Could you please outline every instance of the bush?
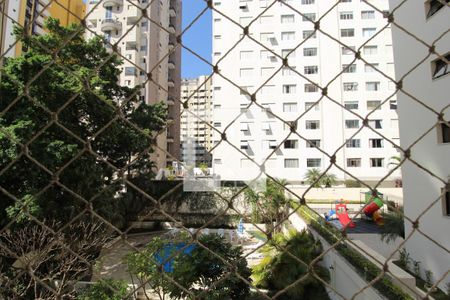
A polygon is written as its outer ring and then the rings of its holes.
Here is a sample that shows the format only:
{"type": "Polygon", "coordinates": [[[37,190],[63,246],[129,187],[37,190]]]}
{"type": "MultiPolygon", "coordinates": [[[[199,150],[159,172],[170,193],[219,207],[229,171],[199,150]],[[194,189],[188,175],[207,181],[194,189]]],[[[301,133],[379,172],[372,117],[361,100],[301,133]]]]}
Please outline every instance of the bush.
{"type": "Polygon", "coordinates": [[[347,188],[360,188],[362,186],[360,182],[353,180],[345,180],[344,183],[347,188]]]}
{"type": "Polygon", "coordinates": [[[125,298],[128,293],[127,289],[128,287],[126,282],[121,280],[107,279],[98,282],[84,290],[77,298],[77,300],[119,300],[128,299],[130,298],[125,298]]]}
{"type": "Polygon", "coordinates": [[[249,283],[251,273],[240,247],[234,247],[216,234],[199,236],[199,243],[208,248],[208,250],[194,243],[190,245],[190,251],[175,250],[180,245],[184,246],[190,243],[189,238],[184,235],[178,238],[178,244],[159,238],[152,240],[143,251],[129,255],[128,262],[130,272],[137,277],[140,282],[148,284],[163,300],[165,295],[169,295],[171,299],[197,299],[208,300],[231,299],[245,299],[250,293],[249,285],[240,278],[246,279],[249,283]],[[164,261],[158,263],[158,257],[164,261]],[[169,264],[165,262],[167,256],[169,264]],[[168,280],[167,276],[174,280],[168,280]],[[182,290],[179,286],[185,287],[182,290]]]}
{"type": "Polygon", "coordinates": [[[318,256],[322,253],[322,245],[307,231],[298,232],[294,230],[289,232],[287,236],[280,233],[275,235],[271,241],[262,250],[264,257],[260,263],[254,268],[253,276],[257,287],[269,290],[269,295],[273,295],[291,285],[304,276],[306,276],[305,279],[286,290],[278,299],[322,299],[326,292],[319,280],[309,273],[312,271],[320,277],[325,280],[329,279],[328,271],[322,267],[315,265],[311,271],[306,264],[309,264],[318,256]],[[289,254],[282,250],[284,249],[288,250],[289,254]],[[298,261],[301,260],[304,264],[298,261]]]}

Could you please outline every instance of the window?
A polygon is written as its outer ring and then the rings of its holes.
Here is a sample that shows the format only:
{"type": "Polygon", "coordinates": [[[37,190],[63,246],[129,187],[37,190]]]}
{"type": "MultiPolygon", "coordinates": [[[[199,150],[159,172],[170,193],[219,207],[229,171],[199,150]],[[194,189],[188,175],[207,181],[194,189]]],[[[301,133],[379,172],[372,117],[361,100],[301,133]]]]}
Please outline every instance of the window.
{"type": "Polygon", "coordinates": [[[260,24],[270,24],[274,22],[274,16],[272,15],[268,15],[270,16],[261,16],[260,19],[260,24]]]}
{"type": "Polygon", "coordinates": [[[370,158],[370,167],[383,167],[383,163],[384,159],[382,158],[370,158]]]}
{"type": "Polygon", "coordinates": [[[355,73],[356,71],[356,64],[352,64],[348,65],[344,64],[342,67],[343,69],[343,73],[355,73]]]}
{"type": "Polygon", "coordinates": [[[341,29],[341,37],[353,37],[354,35],[354,29],[341,29]]]}
{"type": "Polygon", "coordinates": [[[448,0],[428,0],[426,4],[428,10],[427,13],[427,18],[431,17],[433,15],[440,10],[444,6],[443,2],[449,3],[450,1],[448,0]]]}
{"type": "Polygon", "coordinates": [[[287,168],[298,168],[299,166],[299,160],[297,159],[284,159],[284,167],[287,168]]]}
{"type": "Polygon", "coordinates": [[[221,22],[221,19],[219,18],[215,18],[214,21],[216,23],[221,22]]]}
{"type": "Polygon", "coordinates": [[[215,164],[217,165],[222,164],[222,160],[220,159],[214,159],[214,164],[215,164]]]}
{"type": "Polygon", "coordinates": [[[313,110],[318,111],[320,109],[319,105],[314,102],[305,102],[305,111],[309,109],[314,106],[313,110]]]}
{"type": "Polygon", "coordinates": [[[269,140],[268,143],[268,148],[271,149],[277,149],[278,145],[276,141],[277,140],[269,140]]]}
{"type": "Polygon", "coordinates": [[[303,55],[306,56],[316,56],[317,54],[317,48],[304,48],[303,51],[303,55]]]}
{"type": "Polygon", "coordinates": [[[354,54],[355,46],[345,47],[343,45],[342,50],[342,55],[350,55],[354,54]]]}
{"type": "Polygon", "coordinates": [[[350,3],[353,1],[351,0],[341,0],[341,3],[350,3]]]}
{"type": "Polygon", "coordinates": [[[380,82],[366,82],[366,91],[378,91],[380,88],[380,82]]]}
{"type": "Polygon", "coordinates": [[[295,58],[295,51],[292,50],[294,49],[283,49],[282,52],[282,57],[284,57],[284,58],[289,56],[289,58],[295,58]]]}
{"type": "Polygon", "coordinates": [[[252,77],[253,75],[253,69],[251,68],[243,68],[241,69],[240,70],[240,77],[252,77]]]}
{"type": "Polygon", "coordinates": [[[270,122],[263,122],[262,125],[262,130],[266,132],[266,133],[270,133],[271,131],[271,126],[270,122]]]}
{"type": "Polygon", "coordinates": [[[369,147],[372,148],[383,148],[383,141],[384,140],[376,138],[378,139],[369,139],[369,147]]]}
{"type": "Polygon", "coordinates": [[[297,121],[287,121],[288,124],[284,123],[283,124],[283,129],[286,130],[291,130],[292,127],[295,130],[297,130],[297,121]]]}
{"type": "Polygon", "coordinates": [[[361,167],[361,158],[348,158],[347,161],[347,167],[361,167]]]}
{"type": "Polygon", "coordinates": [[[316,148],[314,147],[320,148],[320,140],[318,139],[310,139],[312,140],[307,140],[306,143],[306,147],[309,148],[316,148]]]}
{"type": "Polygon", "coordinates": [[[310,84],[309,83],[304,85],[304,92],[307,93],[317,92],[318,91],[318,87],[316,85],[310,84]]]}
{"type": "Polygon", "coordinates": [[[271,32],[269,33],[260,33],[260,41],[265,42],[263,41],[268,41],[273,38],[274,38],[274,34],[271,32]]]}
{"type": "Polygon", "coordinates": [[[360,139],[351,139],[347,140],[346,144],[346,148],[360,148],[360,139]]]}
{"type": "Polygon", "coordinates": [[[347,82],[343,83],[343,90],[346,91],[357,91],[358,89],[358,83],[354,82],[347,82]]]}
{"type": "Polygon", "coordinates": [[[316,14],[314,13],[304,13],[302,19],[304,21],[313,21],[313,23],[316,19],[316,14]]]}
{"type": "Polygon", "coordinates": [[[250,123],[240,123],[240,131],[244,132],[248,132],[250,131],[249,124],[250,123]]]}
{"type": "Polygon", "coordinates": [[[282,70],[282,76],[288,76],[295,75],[295,71],[294,73],[295,67],[283,67],[282,70]]]}
{"type": "Polygon", "coordinates": [[[382,129],[382,120],[378,119],[376,120],[369,120],[369,123],[368,123],[370,127],[377,129],[382,129]]]}
{"type": "Polygon", "coordinates": [[[352,110],[357,109],[359,108],[359,104],[358,101],[345,101],[344,103],[344,107],[347,109],[352,110]]]}
{"type": "Polygon", "coordinates": [[[240,60],[251,60],[253,56],[253,51],[241,51],[240,54],[240,60]]]}
{"type": "Polygon", "coordinates": [[[283,112],[297,112],[297,103],[283,103],[283,112]]]}
{"type": "Polygon", "coordinates": [[[319,158],[308,158],[307,161],[307,167],[320,167],[321,165],[321,159],[319,158]]]}
{"type": "Polygon", "coordinates": [[[125,76],[135,76],[137,75],[137,71],[135,67],[125,67],[125,76]]]}
{"type": "Polygon", "coordinates": [[[305,66],[304,69],[304,73],[307,74],[317,74],[318,72],[318,66],[305,66]]]}
{"type": "Polygon", "coordinates": [[[449,126],[445,123],[441,122],[438,128],[439,136],[439,142],[442,143],[450,143],[450,126],[449,126]]]}
{"type": "Polygon", "coordinates": [[[292,13],[292,15],[282,15],[281,18],[281,23],[294,23],[295,21],[295,17],[292,13]]]}
{"type": "Polygon", "coordinates": [[[316,32],[313,30],[306,30],[302,32],[303,36],[303,39],[312,38],[310,39],[315,39],[316,37],[316,32]]]}
{"type": "Polygon", "coordinates": [[[368,110],[381,109],[381,106],[378,106],[382,103],[381,102],[380,100],[368,100],[367,103],[367,108],[368,110]]]}
{"type": "Polygon", "coordinates": [[[397,108],[397,100],[390,100],[389,102],[390,106],[391,111],[392,110],[396,110],[397,108]]]}
{"type": "Polygon", "coordinates": [[[315,0],[302,0],[301,3],[301,4],[306,5],[314,4],[315,2],[315,0]]]}
{"type": "Polygon", "coordinates": [[[221,122],[214,122],[213,125],[214,127],[219,128],[221,127],[221,122]]]}
{"type": "Polygon", "coordinates": [[[281,35],[281,39],[282,41],[291,40],[295,40],[295,32],[282,32],[281,35]]]}
{"type": "Polygon", "coordinates": [[[261,76],[267,77],[272,75],[274,72],[274,68],[272,67],[264,67],[262,68],[261,68],[260,72],[261,76]]]}
{"type": "Polygon", "coordinates": [[[218,40],[221,39],[221,35],[214,35],[214,39],[218,40]]]}
{"type": "Polygon", "coordinates": [[[249,146],[249,142],[245,140],[241,140],[240,143],[240,149],[246,150],[250,148],[249,146]]]}
{"type": "Polygon", "coordinates": [[[377,46],[364,46],[363,49],[363,53],[366,55],[376,55],[377,53],[377,46]]]}
{"type": "Polygon", "coordinates": [[[283,85],[282,90],[283,88],[283,94],[291,94],[296,93],[296,85],[292,85],[292,84],[290,85],[283,85]]]}
{"type": "Polygon", "coordinates": [[[340,12],[340,19],[343,20],[352,20],[353,18],[353,12],[340,12]]]}
{"type": "Polygon", "coordinates": [[[368,38],[372,37],[376,32],[376,28],[363,28],[362,31],[362,36],[368,38]]]}
{"type": "Polygon", "coordinates": [[[284,148],[287,149],[298,149],[298,140],[286,140],[284,143],[284,148]]]}
{"type": "Polygon", "coordinates": [[[375,17],[375,11],[371,10],[367,11],[361,11],[361,19],[374,19],[375,17]]]}
{"type": "Polygon", "coordinates": [[[348,129],[352,129],[359,128],[359,120],[345,120],[345,127],[348,129]]]}
{"type": "MultiPolygon", "coordinates": [[[[437,59],[432,62],[433,75],[432,78],[435,79],[446,75],[450,73],[450,66],[442,59],[437,59]]],[[[450,62],[450,53],[449,53],[445,55],[446,60],[450,62]]]]}
{"type": "Polygon", "coordinates": [[[374,63],[370,64],[365,64],[364,68],[366,73],[376,72],[376,69],[374,68],[378,68],[379,64],[377,63],[374,63]]]}
{"type": "Polygon", "coordinates": [[[443,212],[445,216],[450,216],[450,191],[446,191],[443,195],[443,212]]]}
{"type": "Polygon", "coordinates": [[[320,121],[318,120],[308,120],[304,123],[306,124],[306,129],[313,130],[321,129],[320,128],[320,121]]]}

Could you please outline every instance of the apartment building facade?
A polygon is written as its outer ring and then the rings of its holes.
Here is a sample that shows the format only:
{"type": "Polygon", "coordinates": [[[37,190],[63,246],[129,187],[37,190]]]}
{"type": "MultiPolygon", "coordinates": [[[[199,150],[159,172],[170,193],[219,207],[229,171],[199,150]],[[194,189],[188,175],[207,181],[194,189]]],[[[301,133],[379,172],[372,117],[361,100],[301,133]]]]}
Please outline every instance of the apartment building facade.
{"type": "MultiPolygon", "coordinates": [[[[410,158],[423,168],[430,171],[432,176],[407,159],[402,166],[404,202],[404,213],[409,219],[414,221],[418,218],[418,228],[422,233],[416,230],[406,242],[405,248],[413,260],[420,262],[421,277],[425,278],[425,271],[432,271],[433,282],[442,279],[438,285],[443,291],[447,291],[446,284],[450,283],[450,277],[448,273],[450,266],[450,236],[447,230],[450,228],[450,104],[449,92],[450,78],[450,35],[445,33],[449,30],[450,7],[438,1],[419,1],[407,1],[395,12],[395,22],[401,25],[403,29],[393,28],[393,39],[396,77],[402,80],[403,90],[407,92],[398,94],[398,106],[401,146],[405,149],[411,148],[410,158]],[[435,51],[441,55],[429,54],[429,48],[419,42],[407,32],[419,38],[429,45],[435,44],[435,51]],[[429,107],[422,105],[419,101],[429,107]],[[408,95],[413,95],[414,99],[408,95]]],[[[405,235],[407,236],[414,230],[410,221],[405,220],[405,235]]],[[[400,0],[390,0],[393,6],[401,5],[400,0]]]]}
{"type": "Polygon", "coordinates": [[[150,104],[161,102],[167,103],[168,109],[168,125],[166,130],[157,136],[157,146],[152,156],[157,165],[158,169],[163,168],[179,159],[180,146],[180,107],[174,103],[180,97],[181,73],[181,48],[177,44],[177,37],[181,32],[181,0],[160,1],[136,0],[129,1],[117,0],[104,0],[97,7],[98,1],[91,0],[88,5],[89,16],[86,21],[87,26],[86,37],[90,38],[96,35],[106,37],[111,46],[116,45],[118,51],[123,58],[123,71],[120,76],[120,84],[131,87],[141,86],[140,96],[142,100],[150,104]],[[144,11],[147,17],[143,16],[144,11]]]}
{"type": "Polygon", "coordinates": [[[30,34],[45,34],[44,23],[46,18],[51,17],[59,19],[61,25],[66,26],[72,23],[80,23],[85,14],[85,5],[82,0],[63,0],[56,2],[51,2],[47,0],[7,0],[0,3],[0,52],[2,57],[18,57],[23,51],[21,43],[16,42],[16,38],[13,32],[14,26],[21,26],[30,34]]]}
{"type": "MultiPolygon", "coordinates": [[[[331,166],[329,173],[335,174],[339,180],[351,180],[355,177],[372,185],[391,172],[389,165],[390,158],[399,154],[393,144],[398,144],[398,120],[396,109],[395,84],[388,77],[393,78],[394,74],[391,33],[383,10],[389,10],[388,0],[376,1],[377,10],[363,2],[348,0],[334,6],[328,1],[302,0],[277,1],[255,0],[215,1],[213,7],[222,13],[213,12],[213,60],[220,72],[213,77],[213,119],[216,129],[222,132],[226,129],[225,134],[215,134],[214,139],[213,165],[215,173],[227,180],[249,180],[259,174],[261,169],[253,163],[264,164],[265,171],[272,176],[286,179],[295,183],[301,183],[307,170],[314,168],[325,170],[333,160],[340,167],[331,166]],[[313,30],[320,22],[321,32],[313,30]],[[232,22],[222,15],[230,17],[232,22]]],[[[384,182],[390,184],[401,175],[394,171],[384,182]]]]}
{"type": "Polygon", "coordinates": [[[212,81],[210,77],[204,76],[200,76],[197,78],[183,80],[181,86],[181,105],[180,109],[182,110],[181,117],[181,146],[182,162],[206,163],[209,167],[212,164],[210,151],[213,145],[212,138],[212,81]],[[184,109],[184,103],[188,103],[186,109],[184,109]]]}

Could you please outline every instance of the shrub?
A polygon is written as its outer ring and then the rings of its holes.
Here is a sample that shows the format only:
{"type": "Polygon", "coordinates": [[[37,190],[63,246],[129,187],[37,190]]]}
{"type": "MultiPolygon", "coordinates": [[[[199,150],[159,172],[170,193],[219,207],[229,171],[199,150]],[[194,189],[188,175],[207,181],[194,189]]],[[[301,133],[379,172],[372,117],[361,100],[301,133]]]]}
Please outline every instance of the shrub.
{"type": "Polygon", "coordinates": [[[345,180],[344,183],[347,188],[357,188],[361,187],[361,183],[357,181],[353,180],[345,180]]]}
{"type": "MultiPolygon", "coordinates": [[[[257,287],[270,290],[269,295],[272,295],[296,282],[296,281],[305,276],[305,279],[286,290],[278,299],[318,299],[318,295],[324,295],[326,293],[320,281],[309,273],[311,271],[307,265],[311,263],[322,251],[322,246],[320,242],[314,239],[311,233],[306,231],[298,232],[294,230],[289,232],[287,236],[280,233],[274,235],[272,240],[262,250],[264,257],[258,265],[254,267],[253,277],[257,287]],[[282,249],[287,249],[288,253],[282,249]],[[304,263],[299,262],[300,259],[304,263]]],[[[312,271],[324,280],[328,280],[329,276],[327,270],[315,264],[312,271]]]]}
{"type": "Polygon", "coordinates": [[[121,280],[106,279],[97,282],[93,285],[84,290],[77,298],[77,300],[119,300],[128,299],[130,298],[125,298],[128,292],[126,287],[128,287],[126,282],[121,280]]]}

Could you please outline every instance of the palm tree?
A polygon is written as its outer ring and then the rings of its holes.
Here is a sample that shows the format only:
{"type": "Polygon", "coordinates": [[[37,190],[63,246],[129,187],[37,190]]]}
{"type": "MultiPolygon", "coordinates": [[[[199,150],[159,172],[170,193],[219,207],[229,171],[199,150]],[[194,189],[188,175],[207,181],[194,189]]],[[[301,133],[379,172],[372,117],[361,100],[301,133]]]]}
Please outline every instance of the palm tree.
{"type": "Polygon", "coordinates": [[[335,185],[336,185],[337,179],[336,175],[332,174],[325,174],[321,179],[321,183],[327,188],[331,187],[335,185]]]}
{"type": "Polygon", "coordinates": [[[400,165],[402,160],[400,156],[393,156],[391,157],[390,158],[391,162],[387,165],[389,166],[392,165],[396,167],[396,166],[400,165]]]}
{"type": "Polygon", "coordinates": [[[404,224],[404,220],[403,207],[399,207],[399,208],[389,212],[383,212],[382,215],[384,223],[381,234],[381,240],[389,243],[396,240],[399,237],[405,238],[404,224]]]}
{"type": "Polygon", "coordinates": [[[306,183],[310,185],[311,187],[316,188],[320,188],[322,183],[321,181],[322,181],[320,177],[322,175],[319,169],[315,168],[311,169],[309,169],[306,173],[304,177],[305,180],[306,178],[306,183]]]}

